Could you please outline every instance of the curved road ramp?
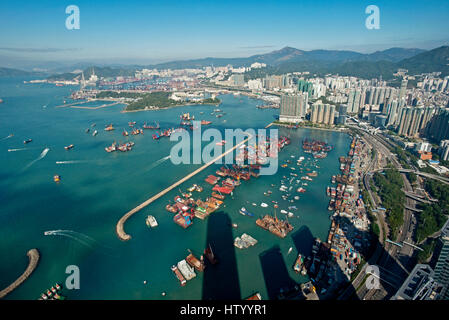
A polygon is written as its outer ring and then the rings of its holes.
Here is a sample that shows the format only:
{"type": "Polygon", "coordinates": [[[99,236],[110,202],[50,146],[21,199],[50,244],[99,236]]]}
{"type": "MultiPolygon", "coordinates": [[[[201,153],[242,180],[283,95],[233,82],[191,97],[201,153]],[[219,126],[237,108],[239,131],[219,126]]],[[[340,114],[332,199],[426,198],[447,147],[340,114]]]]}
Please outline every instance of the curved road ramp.
{"type": "Polygon", "coordinates": [[[27,256],[29,257],[29,262],[28,266],[22,275],[10,285],[6,288],[5,289],[0,291],[0,300],[19,286],[30,276],[36,267],[38,263],[39,259],[39,253],[37,249],[32,249],[27,252],[27,256]]]}

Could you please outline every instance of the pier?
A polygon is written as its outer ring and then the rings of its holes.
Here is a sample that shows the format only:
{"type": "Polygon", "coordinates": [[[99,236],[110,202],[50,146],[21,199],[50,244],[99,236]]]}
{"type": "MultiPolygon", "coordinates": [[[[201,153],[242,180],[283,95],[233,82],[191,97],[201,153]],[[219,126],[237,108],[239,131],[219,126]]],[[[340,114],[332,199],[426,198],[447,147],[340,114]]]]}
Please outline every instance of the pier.
{"type": "Polygon", "coordinates": [[[211,165],[228,154],[232,152],[239,147],[248,141],[252,136],[250,136],[235,146],[231,148],[204,165],[173,184],[147,200],[141,204],[125,214],[118,222],[116,226],[116,231],[117,235],[121,240],[126,241],[131,239],[131,236],[127,234],[124,230],[124,225],[127,220],[133,215],[141,210],[153,202],[180,185],[191,178],[211,165]]]}
{"type": "Polygon", "coordinates": [[[37,249],[32,249],[27,252],[27,256],[29,257],[29,262],[28,266],[22,275],[6,288],[4,290],[0,291],[0,299],[4,297],[15,289],[23,283],[32,273],[36,267],[38,263],[39,259],[39,253],[37,249]]]}

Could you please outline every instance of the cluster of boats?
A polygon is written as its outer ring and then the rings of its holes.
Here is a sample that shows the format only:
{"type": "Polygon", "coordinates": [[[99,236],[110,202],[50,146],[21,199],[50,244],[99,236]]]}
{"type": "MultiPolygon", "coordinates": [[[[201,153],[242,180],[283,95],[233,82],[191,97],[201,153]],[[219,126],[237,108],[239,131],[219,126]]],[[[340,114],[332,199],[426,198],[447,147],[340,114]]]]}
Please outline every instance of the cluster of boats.
{"type": "Polygon", "coordinates": [[[272,233],[281,238],[285,238],[289,232],[293,231],[293,227],[288,221],[288,219],[284,220],[277,218],[276,213],[276,211],[274,216],[267,214],[262,218],[257,219],[256,221],[256,225],[272,233]]]}
{"type": "Polygon", "coordinates": [[[48,289],[43,293],[41,295],[38,300],[64,300],[65,298],[64,296],[60,295],[60,291],[62,290],[62,286],[57,283],[56,284],[49,289],[48,289]]]}
{"type": "Polygon", "coordinates": [[[118,151],[124,152],[131,151],[133,146],[135,145],[135,143],[131,141],[122,144],[118,144],[114,141],[111,146],[107,147],[105,147],[105,151],[109,153],[111,152],[118,151]]]}
{"type": "Polygon", "coordinates": [[[245,233],[244,233],[239,237],[237,236],[234,240],[234,246],[240,249],[245,249],[255,245],[259,242],[258,241],[252,237],[245,233]]]}
{"type": "MultiPolygon", "coordinates": [[[[186,258],[180,261],[175,265],[172,266],[171,269],[176,277],[179,281],[181,286],[186,286],[187,281],[191,280],[196,277],[195,271],[200,272],[204,272],[205,268],[204,256],[202,254],[199,259],[193,254],[191,250],[188,250],[189,254],[186,258]]],[[[209,261],[213,265],[219,261],[215,257],[210,245],[204,250],[204,254],[209,261]]]]}
{"type": "Polygon", "coordinates": [[[325,158],[327,157],[327,153],[331,151],[333,147],[325,142],[316,140],[312,140],[304,139],[303,142],[303,148],[304,152],[308,153],[312,153],[314,158],[319,159],[325,158]]]}

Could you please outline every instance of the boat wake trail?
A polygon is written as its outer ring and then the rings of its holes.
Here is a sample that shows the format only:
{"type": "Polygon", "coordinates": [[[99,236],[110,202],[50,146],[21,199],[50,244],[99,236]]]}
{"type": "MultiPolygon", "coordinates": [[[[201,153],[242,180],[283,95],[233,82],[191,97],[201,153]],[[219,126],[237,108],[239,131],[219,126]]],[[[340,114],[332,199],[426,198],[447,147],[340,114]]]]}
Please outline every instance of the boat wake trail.
{"type": "Polygon", "coordinates": [[[1,139],[0,140],[1,141],[8,139],[14,136],[12,135],[14,134],[12,134],[8,135],[8,136],[1,139]]]}
{"type": "Polygon", "coordinates": [[[41,153],[39,157],[38,158],[34,160],[25,167],[24,170],[28,169],[30,167],[35,163],[40,160],[44,158],[47,154],[50,149],[49,148],[45,148],[41,153]]]}
{"type": "Polygon", "coordinates": [[[147,170],[151,170],[167,160],[171,158],[170,154],[169,156],[164,157],[154,162],[147,170]]]}
{"type": "Polygon", "coordinates": [[[16,149],[8,149],[8,152],[15,152],[20,151],[27,150],[27,148],[18,148],[16,149]]]}
{"type": "Polygon", "coordinates": [[[112,252],[112,248],[102,245],[97,241],[91,237],[82,233],[71,230],[62,230],[58,229],[60,230],[56,230],[46,231],[45,230],[44,235],[49,236],[63,236],[71,239],[91,249],[92,249],[96,246],[98,246],[102,248],[102,252],[110,256],[112,252]],[[106,249],[106,253],[104,252],[106,249]]]}
{"type": "Polygon", "coordinates": [[[88,160],[71,160],[67,161],[56,161],[56,164],[72,164],[83,163],[87,163],[91,161],[88,160]]]}

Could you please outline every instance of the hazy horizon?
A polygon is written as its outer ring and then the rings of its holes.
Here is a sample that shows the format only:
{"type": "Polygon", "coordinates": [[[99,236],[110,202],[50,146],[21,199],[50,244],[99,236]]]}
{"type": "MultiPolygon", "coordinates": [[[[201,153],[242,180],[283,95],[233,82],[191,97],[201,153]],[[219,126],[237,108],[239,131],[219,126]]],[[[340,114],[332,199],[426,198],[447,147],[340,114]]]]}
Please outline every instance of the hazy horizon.
{"type": "Polygon", "coordinates": [[[0,63],[2,67],[29,68],[53,64],[99,63],[106,64],[152,64],[176,60],[187,60],[209,57],[222,58],[247,57],[270,52],[288,46],[307,51],[319,49],[330,50],[348,50],[363,53],[370,53],[395,47],[408,48],[432,49],[449,43],[449,3],[433,0],[423,3],[417,0],[412,0],[402,3],[380,0],[373,3],[353,0],[343,1],[322,0],[318,3],[313,1],[229,1],[225,3],[205,1],[182,1],[172,2],[134,1],[123,3],[100,0],[94,3],[84,0],[75,2],[42,0],[38,2],[33,1],[5,2],[0,3],[0,30],[4,30],[0,43],[0,63]],[[66,7],[73,4],[77,5],[80,12],[80,29],[68,30],[65,25],[67,17],[66,7]],[[369,15],[364,12],[370,3],[379,7],[380,29],[366,29],[365,20],[369,15]]]}

